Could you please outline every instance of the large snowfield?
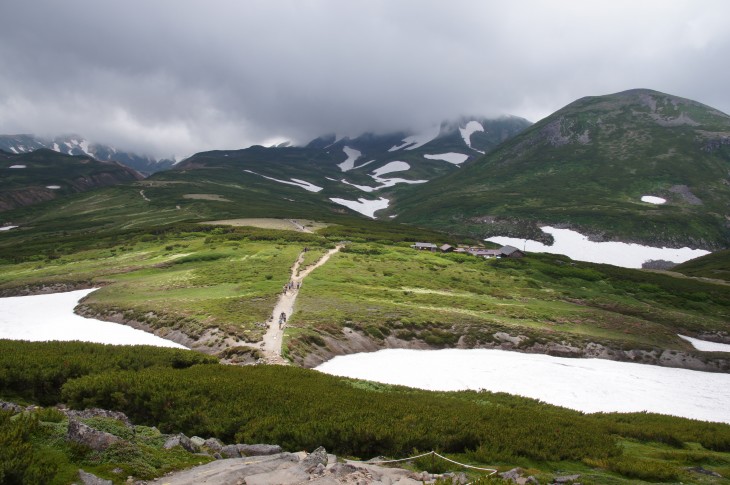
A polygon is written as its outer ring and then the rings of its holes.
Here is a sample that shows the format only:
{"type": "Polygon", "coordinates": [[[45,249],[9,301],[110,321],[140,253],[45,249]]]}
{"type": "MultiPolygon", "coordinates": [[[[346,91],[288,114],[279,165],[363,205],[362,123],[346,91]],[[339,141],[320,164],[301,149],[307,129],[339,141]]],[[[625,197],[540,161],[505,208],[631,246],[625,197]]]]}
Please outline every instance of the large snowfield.
{"type": "Polygon", "coordinates": [[[530,397],[549,403],[589,413],[600,412],[636,412],[645,411],[708,421],[730,423],[730,374],[703,372],[598,359],[565,358],[488,349],[407,350],[403,349],[390,349],[377,352],[338,356],[315,369],[328,374],[431,390],[448,391],[481,389],[530,397]]]}
{"type": "Polygon", "coordinates": [[[146,332],[124,325],[81,317],[72,312],[81,298],[96,290],[87,289],[62,293],[28,296],[0,298],[0,338],[4,339],[38,341],[47,341],[51,340],[68,341],[74,340],[119,345],[150,345],[164,347],[186,348],[181,345],[146,332]]]}
{"type": "Polygon", "coordinates": [[[641,268],[643,263],[650,260],[663,260],[680,263],[708,254],[710,251],[686,248],[660,248],[631,243],[615,242],[594,242],[587,239],[589,238],[573,230],[556,228],[545,226],[540,230],[553,236],[555,244],[548,246],[537,241],[506,237],[490,237],[487,241],[505,245],[511,245],[527,252],[541,252],[565,255],[575,260],[580,261],[609,264],[627,268],[641,268]]]}

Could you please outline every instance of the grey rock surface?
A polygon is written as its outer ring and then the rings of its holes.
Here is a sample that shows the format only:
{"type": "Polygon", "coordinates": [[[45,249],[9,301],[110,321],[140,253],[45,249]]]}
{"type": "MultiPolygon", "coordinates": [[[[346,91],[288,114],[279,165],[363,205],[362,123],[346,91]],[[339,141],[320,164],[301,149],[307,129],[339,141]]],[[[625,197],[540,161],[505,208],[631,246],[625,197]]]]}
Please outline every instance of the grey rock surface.
{"type": "Polygon", "coordinates": [[[67,435],[67,439],[87,446],[96,451],[103,451],[113,444],[121,440],[120,438],[109,433],[97,430],[83,423],[72,418],[69,418],[67,435]]]}
{"type": "Polygon", "coordinates": [[[221,441],[216,438],[210,438],[206,440],[205,440],[203,444],[203,446],[207,447],[210,450],[216,452],[220,452],[224,445],[221,441]]]}
{"type": "Polygon", "coordinates": [[[176,446],[180,446],[187,451],[192,453],[196,453],[200,451],[199,446],[195,445],[190,438],[181,433],[172,436],[167,439],[163,446],[166,449],[170,449],[176,446]]]}
{"type": "Polygon", "coordinates": [[[227,445],[220,448],[219,453],[225,458],[237,458],[242,457],[238,449],[237,445],[227,445]]]}
{"type": "Polygon", "coordinates": [[[79,469],[79,479],[83,485],[113,485],[113,480],[108,480],[102,479],[90,473],[83,471],[85,470],[79,469]]]}
{"type": "Polygon", "coordinates": [[[311,453],[306,456],[302,462],[304,469],[310,472],[316,468],[320,464],[326,466],[328,462],[328,454],[324,448],[320,446],[311,453]]]}
{"type": "Polygon", "coordinates": [[[242,456],[261,456],[277,454],[283,452],[282,448],[278,445],[260,444],[238,444],[237,446],[239,451],[242,456]]]}

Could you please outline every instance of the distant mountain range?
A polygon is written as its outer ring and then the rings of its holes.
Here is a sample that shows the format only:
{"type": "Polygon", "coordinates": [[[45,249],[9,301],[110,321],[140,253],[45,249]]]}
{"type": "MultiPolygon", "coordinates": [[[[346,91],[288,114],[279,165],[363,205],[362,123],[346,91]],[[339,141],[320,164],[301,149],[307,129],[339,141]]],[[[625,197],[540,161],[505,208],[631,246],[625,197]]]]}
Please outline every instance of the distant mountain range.
{"type": "Polygon", "coordinates": [[[51,140],[44,139],[30,134],[21,134],[19,135],[0,135],[0,150],[15,154],[28,153],[38,149],[44,148],[68,155],[85,155],[101,161],[117,161],[145,175],[171,168],[175,162],[170,159],[157,159],[114,148],[104,144],[91,143],[82,137],[77,135],[58,136],[51,140]]]}
{"type": "MultiPolygon", "coordinates": [[[[423,132],[367,133],[353,138],[324,135],[301,147],[283,145],[198,153],[127,188],[114,191],[114,217],[137,217],[146,210],[155,212],[147,221],[220,219],[239,217],[298,217],[326,219],[344,215],[358,215],[429,227],[474,237],[509,236],[550,240],[539,228],[545,225],[574,229],[596,240],[617,240],[675,247],[687,246],[712,250],[730,247],[730,117],[712,108],[687,99],[643,89],[602,96],[582,98],[533,125],[520,117],[465,117],[440,123],[423,132]]],[[[66,149],[101,154],[77,139],[62,142],[66,149]]],[[[16,151],[31,149],[32,144],[16,137],[11,147],[16,151]]],[[[81,215],[86,205],[80,200],[78,206],[81,215]]]]}
{"type": "Polygon", "coordinates": [[[143,178],[139,173],[117,162],[102,162],[85,155],[72,156],[42,148],[31,152],[16,154],[0,152],[0,212],[10,210],[72,194],[109,186],[133,182],[143,178]]]}
{"type": "Polygon", "coordinates": [[[367,133],[354,138],[337,138],[333,135],[319,137],[303,147],[279,146],[267,147],[256,146],[240,150],[203,152],[186,159],[161,177],[178,180],[190,171],[196,171],[198,180],[205,178],[201,170],[227,170],[231,180],[240,180],[241,185],[250,189],[262,183],[276,186],[274,193],[286,194],[295,186],[294,199],[302,198],[304,191],[314,194],[321,201],[341,206],[371,217],[394,217],[395,213],[389,209],[389,201],[404,185],[420,186],[435,179],[460,170],[461,166],[480,157],[531,125],[527,120],[515,117],[503,117],[492,119],[471,117],[441,123],[421,133],[400,132],[380,135],[367,133]]]}

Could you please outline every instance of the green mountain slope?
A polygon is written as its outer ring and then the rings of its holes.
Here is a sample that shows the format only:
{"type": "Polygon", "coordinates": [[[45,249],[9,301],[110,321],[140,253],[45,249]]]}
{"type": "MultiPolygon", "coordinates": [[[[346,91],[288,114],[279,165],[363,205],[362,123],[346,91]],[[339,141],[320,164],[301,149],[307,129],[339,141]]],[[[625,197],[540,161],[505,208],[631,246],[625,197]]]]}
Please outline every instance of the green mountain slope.
{"type": "Polygon", "coordinates": [[[336,140],[334,136],[318,138],[304,147],[275,146],[269,147],[255,146],[240,150],[201,152],[176,165],[173,170],[156,173],[144,180],[91,193],[73,196],[6,214],[6,219],[23,228],[40,227],[62,231],[151,227],[174,222],[251,217],[302,218],[325,220],[361,217],[363,213],[387,220],[390,212],[386,207],[397,192],[415,181],[431,180],[461,170],[456,164],[437,159],[429,159],[424,155],[459,154],[463,159],[479,156],[528,126],[529,122],[520,118],[506,117],[493,120],[468,118],[442,124],[440,128],[418,142],[408,142],[413,137],[405,132],[383,135],[366,134],[359,137],[336,140]],[[468,146],[460,132],[470,123],[478,123],[482,130],[474,130],[468,146]],[[377,201],[381,209],[374,213],[363,209],[369,202],[377,201]]]}
{"type": "Polygon", "coordinates": [[[40,149],[33,152],[20,154],[12,154],[0,151],[0,211],[5,211],[32,204],[54,199],[60,196],[91,190],[96,188],[137,181],[142,178],[138,173],[116,162],[101,162],[87,156],[69,156],[47,149],[40,149]]]}
{"type": "Polygon", "coordinates": [[[393,209],[400,215],[398,220],[445,228],[463,227],[480,236],[510,234],[535,237],[538,224],[565,225],[599,237],[674,246],[689,245],[694,247],[721,248],[730,245],[730,116],[699,103],[650,90],[632,90],[612,95],[582,98],[537,123],[483,158],[466,164],[462,170],[418,189],[408,188],[400,193],[393,209]],[[666,205],[655,205],[640,201],[645,194],[667,199],[666,205]]]}
{"type": "Polygon", "coordinates": [[[79,135],[69,135],[57,136],[52,139],[46,139],[30,134],[16,134],[14,135],[0,135],[0,150],[15,154],[28,153],[44,148],[68,155],[78,155],[92,157],[100,161],[118,162],[139,172],[146,175],[171,168],[174,163],[172,159],[159,159],[118,149],[111,146],[97,143],[91,143],[79,135]]]}
{"type": "Polygon", "coordinates": [[[693,277],[708,278],[718,280],[724,280],[730,283],[730,249],[709,254],[705,256],[688,261],[673,268],[674,271],[693,277]]]}

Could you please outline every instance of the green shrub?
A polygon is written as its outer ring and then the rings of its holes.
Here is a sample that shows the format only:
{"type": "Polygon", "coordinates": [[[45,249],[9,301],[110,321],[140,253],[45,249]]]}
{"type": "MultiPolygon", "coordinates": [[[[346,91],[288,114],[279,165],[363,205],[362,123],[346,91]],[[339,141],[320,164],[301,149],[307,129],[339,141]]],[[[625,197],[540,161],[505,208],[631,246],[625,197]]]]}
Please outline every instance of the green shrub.
{"type": "Polygon", "coordinates": [[[54,460],[55,456],[43,453],[32,441],[32,434],[38,429],[38,420],[37,416],[26,414],[13,417],[8,413],[0,411],[0,483],[6,484],[42,484],[49,483],[56,473],[60,464],[54,460]]]}

